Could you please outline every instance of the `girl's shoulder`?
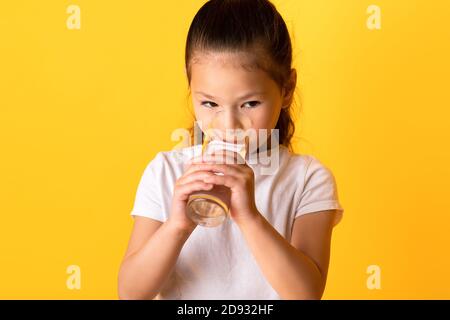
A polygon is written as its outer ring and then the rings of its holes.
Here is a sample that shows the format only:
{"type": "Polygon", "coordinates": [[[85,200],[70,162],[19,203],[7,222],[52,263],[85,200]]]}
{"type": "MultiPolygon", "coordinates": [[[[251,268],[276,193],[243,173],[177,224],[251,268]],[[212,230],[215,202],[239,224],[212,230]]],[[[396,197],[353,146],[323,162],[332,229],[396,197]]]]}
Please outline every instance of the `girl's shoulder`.
{"type": "Polygon", "coordinates": [[[311,164],[322,164],[320,160],[314,156],[310,154],[304,153],[299,153],[289,150],[286,146],[282,145],[280,147],[280,153],[282,154],[284,153],[287,160],[289,164],[307,169],[311,164]]]}
{"type": "Polygon", "coordinates": [[[176,146],[171,150],[161,151],[159,152],[164,159],[168,162],[170,162],[173,164],[181,165],[192,158],[200,155],[201,153],[201,145],[193,145],[191,146],[184,147],[176,146]]]}
{"type": "Polygon", "coordinates": [[[288,148],[284,147],[288,153],[287,159],[288,157],[287,166],[290,171],[301,172],[301,173],[306,181],[311,177],[322,176],[326,176],[328,180],[334,180],[334,175],[331,169],[325,162],[321,160],[317,157],[311,154],[297,153],[291,152],[288,148]]]}
{"type": "Polygon", "coordinates": [[[184,163],[190,159],[196,156],[201,154],[201,145],[193,145],[195,146],[183,147],[175,147],[170,150],[166,150],[158,151],[153,158],[149,162],[148,166],[156,167],[161,170],[162,169],[178,169],[182,168],[184,163]]]}

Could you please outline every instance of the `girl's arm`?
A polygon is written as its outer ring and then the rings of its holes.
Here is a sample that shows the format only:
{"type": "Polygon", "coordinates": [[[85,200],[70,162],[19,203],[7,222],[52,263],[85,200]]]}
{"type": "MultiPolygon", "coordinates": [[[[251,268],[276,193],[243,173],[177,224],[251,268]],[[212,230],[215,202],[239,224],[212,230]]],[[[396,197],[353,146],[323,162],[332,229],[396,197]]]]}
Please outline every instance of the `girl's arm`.
{"type": "Polygon", "coordinates": [[[329,262],[331,236],[335,211],[331,210],[305,215],[296,219],[294,223],[291,241],[290,244],[259,212],[253,218],[241,221],[238,224],[256,260],[267,280],[282,299],[321,299],[325,286],[329,262]]]}
{"type": "MultiPolygon", "coordinates": [[[[119,299],[152,299],[159,293],[172,270],[178,258],[184,244],[197,226],[186,214],[186,207],[190,194],[195,191],[209,190],[214,186],[203,181],[206,177],[215,176],[212,172],[204,171],[194,166],[186,165],[184,174],[177,179],[174,187],[170,214],[168,219],[164,223],[145,217],[135,216],[135,223],[127,251],[120,268],[118,283],[119,299]]],[[[150,181],[151,184],[157,181],[150,181]]]]}
{"type": "Polygon", "coordinates": [[[204,179],[205,183],[210,183],[227,186],[232,190],[231,198],[230,215],[243,234],[259,266],[266,278],[282,299],[321,299],[325,287],[329,258],[331,235],[336,211],[332,210],[303,215],[295,219],[292,232],[291,243],[278,233],[257,209],[255,202],[254,185],[255,179],[253,169],[247,165],[217,163],[216,159],[222,161],[224,155],[230,163],[234,163],[234,154],[228,151],[216,153],[208,157],[205,162],[198,163],[201,159],[193,158],[194,166],[200,167],[205,170],[211,170],[222,173],[224,175],[213,175],[204,179]]]}
{"type": "Polygon", "coordinates": [[[144,217],[136,216],[132,234],[127,251],[124,258],[119,271],[118,288],[119,299],[153,299],[159,292],[177,260],[183,246],[193,230],[189,230],[181,229],[169,219],[164,223],[144,217]]]}

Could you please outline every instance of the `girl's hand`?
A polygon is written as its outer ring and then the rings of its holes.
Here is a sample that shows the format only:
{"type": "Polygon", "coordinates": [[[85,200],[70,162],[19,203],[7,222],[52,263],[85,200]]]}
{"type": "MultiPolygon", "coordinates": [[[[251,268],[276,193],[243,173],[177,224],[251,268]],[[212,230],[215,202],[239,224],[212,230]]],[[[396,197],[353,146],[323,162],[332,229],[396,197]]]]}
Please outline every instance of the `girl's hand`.
{"type": "Polygon", "coordinates": [[[239,224],[250,219],[252,219],[259,215],[255,202],[255,193],[254,174],[253,169],[246,164],[241,157],[241,161],[237,162],[237,157],[240,157],[237,153],[228,150],[224,150],[210,155],[199,156],[191,159],[194,167],[200,170],[208,170],[222,173],[223,175],[212,174],[204,178],[204,183],[209,183],[228,186],[231,190],[231,195],[230,214],[232,219],[239,224]]]}
{"type": "Polygon", "coordinates": [[[188,232],[192,232],[196,228],[197,224],[188,217],[186,208],[188,199],[190,194],[195,191],[208,190],[212,189],[213,184],[204,182],[204,179],[208,177],[214,176],[214,173],[207,171],[203,171],[191,165],[185,166],[185,173],[176,181],[174,189],[170,216],[168,220],[170,224],[176,227],[177,229],[188,232]]]}

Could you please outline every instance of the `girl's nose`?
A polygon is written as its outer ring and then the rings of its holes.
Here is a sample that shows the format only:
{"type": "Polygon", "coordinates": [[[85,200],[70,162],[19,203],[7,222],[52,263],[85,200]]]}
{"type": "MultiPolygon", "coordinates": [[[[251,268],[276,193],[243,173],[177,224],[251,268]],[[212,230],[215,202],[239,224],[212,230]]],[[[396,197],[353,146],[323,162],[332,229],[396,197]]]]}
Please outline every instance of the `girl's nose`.
{"type": "Polygon", "coordinates": [[[252,122],[250,118],[246,114],[237,112],[232,110],[225,110],[217,113],[213,122],[215,123],[214,127],[219,131],[220,138],[224,141],[232,142],[237,143],[236,139],[240,139],[239,137],[243,136],[248,128],[251,128],[252,122]]]}
{"type": "Polygon", "coordinates": [[[236,112],[229,111],[225,111],[223,115],[223,122],[224,128],[222,129],[235,129],[235,130],[239,129],[243,129],[239,117],[236,113],[236,112]]]}
{"type": "Polygon", "coordinates": [[[216,123],[215,127],[222,130],[231,129],[239,129],[244,130],[251,127],[251,119],[246,114],[232,110],[224,110],[217,113],[215,117],[214,122],[216,123]]]}

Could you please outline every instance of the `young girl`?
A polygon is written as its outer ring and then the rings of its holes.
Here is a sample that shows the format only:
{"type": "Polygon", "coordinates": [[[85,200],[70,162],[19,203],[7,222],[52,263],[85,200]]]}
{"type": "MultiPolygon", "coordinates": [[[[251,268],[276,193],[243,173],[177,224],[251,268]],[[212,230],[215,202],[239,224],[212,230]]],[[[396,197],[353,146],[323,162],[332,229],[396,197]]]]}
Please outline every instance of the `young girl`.
{"type": "Polygon", "coordinates": [[[194,18],[188,34],[186,48],[186,70],[196,118],[199,123],[208,123],[218,116],[220,129],[245,129],[263,130],[278,129],[279,144],[269,146],[265,151],[255,150],[260,153],[277,151],[279,163],[272,174],[261,174],[261,163],[230,164],[217,162],[214,155],[207,159],[199,158],[201,144],[177,150],[159,152],[145,169],[137,190],[133,211],[134,225],[128,248],[120,268],[118,286],[120,299],[321,299],[325,287],[329,262],[332,228],[342,219],[343,209],[339,203],[335,180],[332,172],[313,156],[296,154],[291,151],[290,140],[294,131],[294,124],[289,114],[296,83],[296,70],[291,68],[292,52],[290,37],[285,23],[273,4],[266,0],[210,0],[202,7],[194,18]],[[215,185],[225,185],[231,189],[230,217],[215,228],[197,226],[186,214],[187,199],[192,192],[211,189],[215,185]],[[193,154],[197,156],[189,162],[179,161],[181,156],[193,154]]]}

